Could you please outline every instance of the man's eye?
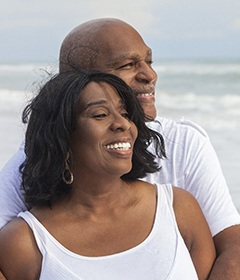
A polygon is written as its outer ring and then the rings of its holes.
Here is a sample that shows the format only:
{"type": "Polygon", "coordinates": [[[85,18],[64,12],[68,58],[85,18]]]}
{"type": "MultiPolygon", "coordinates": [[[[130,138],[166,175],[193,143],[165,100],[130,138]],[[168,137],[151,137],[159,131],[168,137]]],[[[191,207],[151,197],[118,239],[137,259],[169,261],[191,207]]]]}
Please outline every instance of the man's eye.
{"type": "Polygon", "coordinates": [[[119,69],[128,69],[134,66],[134,63],[132,62],[125,64],[119,67],[119,69]]]}
{"type": "Polygon", "coordinates": [[[153,63],[153,61],[151,60],[149,60],[145,62],[149,65],[152,65],[153,63]]]}

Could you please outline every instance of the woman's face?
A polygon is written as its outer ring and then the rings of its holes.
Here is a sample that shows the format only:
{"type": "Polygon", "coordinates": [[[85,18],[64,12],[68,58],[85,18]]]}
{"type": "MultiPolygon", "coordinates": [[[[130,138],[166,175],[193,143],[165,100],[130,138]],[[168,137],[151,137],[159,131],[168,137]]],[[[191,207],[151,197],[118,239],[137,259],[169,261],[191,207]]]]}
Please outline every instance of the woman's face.
{"type": "Polygon", "coordinates": [[[84,174],[100,176],[121,176],[129,172],[132,167],[132,162],[133,146],[137,136],[137,129],[134,123],[129,120],[125,105],[115,89],[110,85],[104,82],[100,83],[90,82],[84,89],[80,95],[79,108],[77,119],[77,127],[71,138],[71,148],[74,160],[73,173],[80,175],[84,174]]]}

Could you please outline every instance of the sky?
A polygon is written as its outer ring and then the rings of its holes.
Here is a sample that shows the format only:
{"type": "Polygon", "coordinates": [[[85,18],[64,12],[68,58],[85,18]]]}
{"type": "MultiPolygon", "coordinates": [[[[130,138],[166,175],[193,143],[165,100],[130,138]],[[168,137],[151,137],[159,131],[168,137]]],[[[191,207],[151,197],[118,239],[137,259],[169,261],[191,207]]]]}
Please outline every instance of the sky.
{"type": "Polygon", "coordinates": [[[118,18],[127,22],[137,29],[147,43],[153,50],[154,58],[240,58],[240,0],[234,0],[111,0],[43,0],[39,1],[25,0],[0,0],[0,63],[13,62],[28,62],[57,61],[61,43],[67,33],[79,24],[95,18],[110,17],[118,18]]]}

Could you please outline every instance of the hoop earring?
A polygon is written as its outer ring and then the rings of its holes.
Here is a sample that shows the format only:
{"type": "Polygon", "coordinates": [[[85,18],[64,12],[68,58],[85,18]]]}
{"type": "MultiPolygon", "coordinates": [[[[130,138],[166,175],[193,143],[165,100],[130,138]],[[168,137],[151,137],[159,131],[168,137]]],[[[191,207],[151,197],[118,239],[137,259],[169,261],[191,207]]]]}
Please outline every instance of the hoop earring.
{"type": "Polygon", "coordinates": [[[62,178],[65,183],[69,185],[72,184],[73,180],[74,180],[73,173],[72,173],[68,164],[68,162],[66,159],[65,164],[65,168],[62,173],[62,178]]]}

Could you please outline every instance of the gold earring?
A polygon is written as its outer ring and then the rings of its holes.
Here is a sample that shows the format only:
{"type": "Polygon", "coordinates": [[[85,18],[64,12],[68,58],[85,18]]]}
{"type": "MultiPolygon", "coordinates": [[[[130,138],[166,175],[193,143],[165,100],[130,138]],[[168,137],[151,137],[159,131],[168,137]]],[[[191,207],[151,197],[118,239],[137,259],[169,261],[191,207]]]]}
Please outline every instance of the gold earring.
{"type": "Polygon", "coordinates": [[[62,178],[65,183],[69,185],[72,184],[74,177],[73,178],[73,173],[72,173],[68,164],[68,162],[66,159],[65,164],[65,168],[62,173],[62,178]]]}

